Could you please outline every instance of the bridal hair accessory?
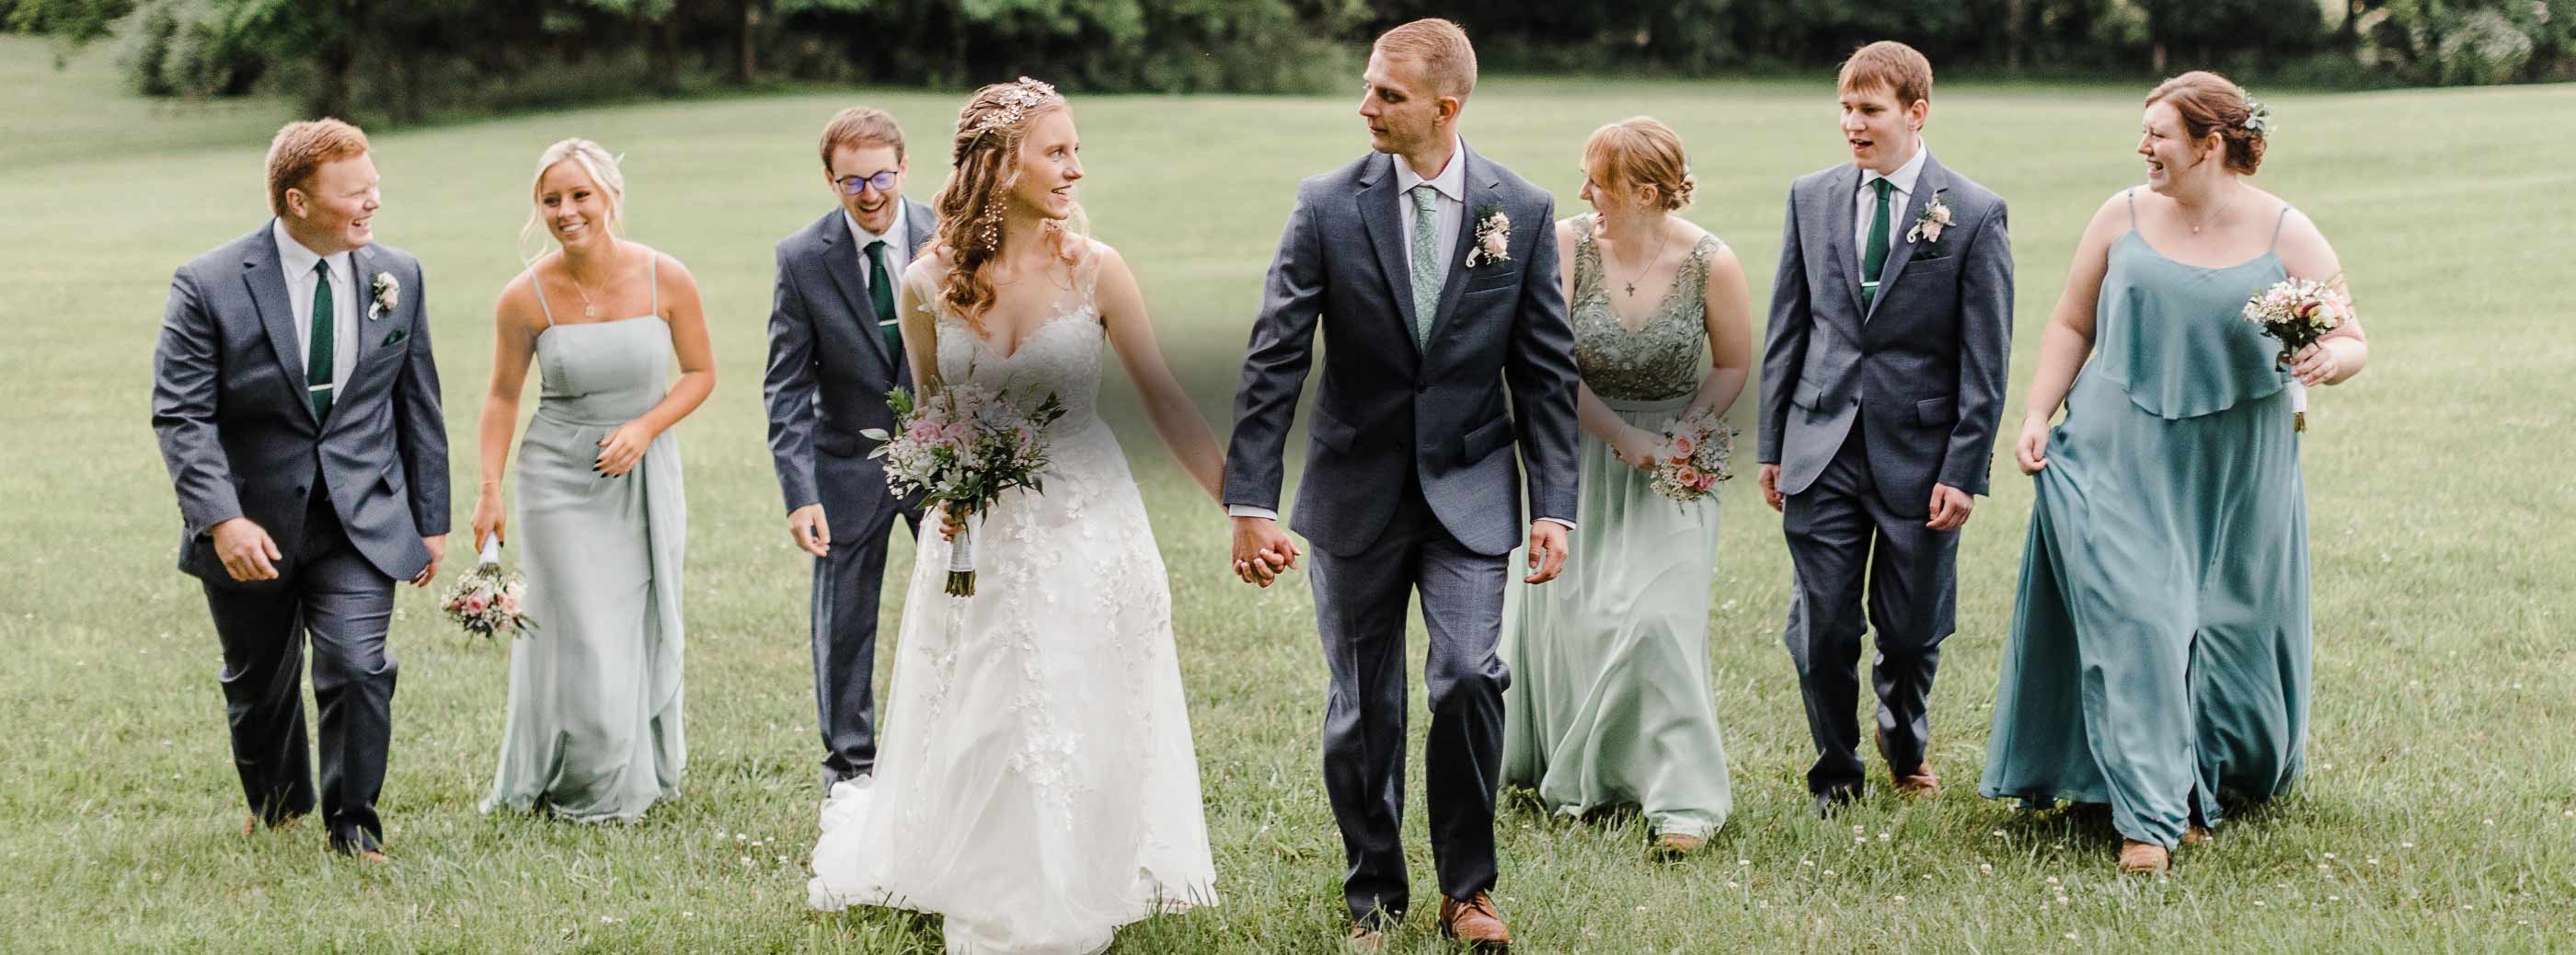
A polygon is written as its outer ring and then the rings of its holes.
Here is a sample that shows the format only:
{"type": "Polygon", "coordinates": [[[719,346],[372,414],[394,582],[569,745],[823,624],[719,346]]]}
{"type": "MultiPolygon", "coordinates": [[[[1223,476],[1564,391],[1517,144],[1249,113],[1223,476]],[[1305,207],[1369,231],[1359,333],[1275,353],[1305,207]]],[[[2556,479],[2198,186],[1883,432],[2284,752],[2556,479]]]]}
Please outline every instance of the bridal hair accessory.
{"type": "Polygon", "coordinates": [[[2240,87],[2238,91],[2249,113],[2243,123],[2245,128],[2266,139],[2272,127],[2272,118],[2268,105],[2240,87]]]}
{"type": "Polygon", "coordinates": [[[1029,110],[1044,104],[1057,95],[1055,88],[1050,84],[1022,75],[1015,83],[996,93],[996,107],[977,122],[973,131],[977,137],[994,129],[1015,126],[1025,118],[1029,110]]]}

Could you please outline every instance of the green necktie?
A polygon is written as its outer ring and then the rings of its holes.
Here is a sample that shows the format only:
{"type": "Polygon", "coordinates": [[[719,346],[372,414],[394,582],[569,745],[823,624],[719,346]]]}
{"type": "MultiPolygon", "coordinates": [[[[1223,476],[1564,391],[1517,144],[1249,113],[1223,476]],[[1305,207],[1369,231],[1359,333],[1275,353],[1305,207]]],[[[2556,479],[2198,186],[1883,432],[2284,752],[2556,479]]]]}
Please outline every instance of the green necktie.
{"type": "Polygon", "coordinates": [[[1439,270],[1437,191],[1430,183],[1424,182],[1410,190],[1415,212],[1410,245],[1410,273],[1417,344],[1426,345],[1441,293],[1439,270]]]}
{"type": "Polygon", "coordinates": [[[903,360],[899,323],[892,287],[886,241],[880,239],[870,243],[865,250],[871,262],[871,273],[868,284],[872,305],[878,320],[880,331],[886,343],[888,356],[900,365],[903,360]]]}
{"type": "Polygon", "coordinates": [[[1883,177],[1871,181],[1877,195],[1869,235],[1862,256],[1863,285],[1862,292],[1864,311],[1870,309],[1879,286],[1883,267],[1889,250],[1890,212],[1890,196],[1893,189],[1892,181],[1883,177]]]}
{"type": "Polygon", "coordinates": [[[316,265],[317,284],[312,302],[307,363],[308,394],[316,420],[325,419],[333,403],[335,344],[334,340],[335,318],[332,282],[328,262],[324,260],[316,265]]]}

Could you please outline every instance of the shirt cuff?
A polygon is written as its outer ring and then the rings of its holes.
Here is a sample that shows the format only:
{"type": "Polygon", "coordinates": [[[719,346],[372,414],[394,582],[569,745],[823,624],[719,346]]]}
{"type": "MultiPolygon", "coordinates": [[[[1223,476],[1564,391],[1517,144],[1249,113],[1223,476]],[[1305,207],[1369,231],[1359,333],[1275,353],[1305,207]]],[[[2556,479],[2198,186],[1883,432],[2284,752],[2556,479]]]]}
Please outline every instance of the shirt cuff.
{"type": "Polygon", "coordinates": [[[1227,510],[1230,517],[1250,517],[1267,519],[1275,521],[1280,517],[1276,510],[1250,505],[1228,505],[1227,510]]]}
{"type": "Polygon", "coordinates": [[[1555,523],[1560,525],[1571,531],[1576,529],[1576,524],[1572,521],[1559,518],[1549,517],[1541,517],[1536,520],[1555,523]]]}

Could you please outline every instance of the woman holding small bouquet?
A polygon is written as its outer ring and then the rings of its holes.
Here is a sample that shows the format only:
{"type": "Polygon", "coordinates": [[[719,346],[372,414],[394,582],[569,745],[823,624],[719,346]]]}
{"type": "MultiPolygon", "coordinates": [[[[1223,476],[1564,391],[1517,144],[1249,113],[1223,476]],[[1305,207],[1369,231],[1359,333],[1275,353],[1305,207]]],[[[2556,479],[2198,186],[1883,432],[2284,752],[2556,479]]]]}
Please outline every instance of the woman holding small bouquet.
{"type": "Polygon", "coordinates": [[[622,238],[624,182],[615,159],[593,141],[567,138],[548,147],[538,160],[527,233],[543,229],[557,245],[504,288],[496,307],[497,348],[480,426],[482,485],[471,523],[478,549],[503,538],[522,546],[526,619],[535,625],[512,645],[505,733],[484,811],[542,811],[573,822],[632,820],[677,792],[686,757],[682,723],[682,566],[687,521],[679,449],[670,429],[706,400],[716,375],[700,294],[688,270],[675,258],[622,238]],[[525,379],[533,363],[540,379],[541,398],[519,447],[515,529],[508,520],[502,481],[525,379]]]}
{"type": "Polygon", "coordinates": [[[1746,385],[1752,358],[1749,298],[1741,267],[1729,247],[1681,216],[1695,188],[1681,141],[1668,125],[1638,116],[1596,129],[1583,149],[1584,197],[1596,211],[1556,223],[1560,268],[1582,378],[1578,392],[1580,491],[1571,560],[1553,586],[1509,585],[1499,649],[1515,677],[1506,691],[1503,784],[1528,787],[1552,810],[1574,816],[1613,806],[1641,807],[1660,853],[1686,853],[1703,845],[1730,812],[1729,782],[1709,671],[1706,634],[1719,525],[1713,468],[1728,439],[1720,420],[1746,385]]]}
{"type": "Polygon", "coordinates": [[[2291,384],[2337,384],[2361,372],[2369,354],[2365,336],[2337,287],[2338,258],[2314,224],[2283,201],[2240,180],[2262,163],[2272,125],[2267,111],[2222,76],[2192,71],[2164,82],[2146,98],[2141,142],[2148,188],[2114,194],[2091,219],[2046,332],[2015,455],[2037,486],[2017,608],[1997,696],[1982,793],[2040,808],[2059,800],[2108,804],[2122,843],[2122,871],[2162,871],[2174,850],[2223,820],[2222,794],[2258,800],[2284,792],[2300,774],[2309,703],[2311,620],[2306,518],[2291,384]],[[2332,330],[2284,358],[2282,344],[2249,318],[2265,300],[2286,292],[2317,297],[2321,319],[2332,330]],[[2066,419],[2048,425],[2062,401],[2066,419]]]}

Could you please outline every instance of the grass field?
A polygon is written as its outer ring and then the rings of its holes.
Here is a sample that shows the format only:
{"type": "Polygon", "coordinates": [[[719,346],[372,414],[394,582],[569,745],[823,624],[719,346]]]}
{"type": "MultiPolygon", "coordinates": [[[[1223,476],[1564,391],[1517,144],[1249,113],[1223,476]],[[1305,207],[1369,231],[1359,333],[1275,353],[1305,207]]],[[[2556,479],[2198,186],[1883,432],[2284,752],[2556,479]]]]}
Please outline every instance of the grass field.
{"type": "MultiPolygon", "coordinates": [[[[171,568],[178,518],[146,420],[150,356],[171,268],[262,223],[260,150],[285,109],[269,103],[179,108],[126,98],[100,54],[57,73],[41,44],[0,37],[0,329],[0,552],[1,714],[0,951],[937,952],[936,925],[879,913],[818,917],[801,904],[816,803],[805,558],[788,544],[763,439],[759,386],[773,241],[828,209],[811,142],[832,110],[858,100],[890,107],[916,138],[915,196],[935,190],[956,94],[865,91],[569,111],[375,137],[385,190],[377,234],[425,262],[460,490],[475,486],[472,430],[488,372],[490,303],[513,271],[533,157],[558,136],[588,135],[626,154],[633,236],[684,258],[702,282],[722,373],[714,398],[680,429],[691,496],[687,792],[638,824],[596,828],[476,814],[500,735],[507,651],[445,628],[428,593],[404,589],[392,642],[404,668],[384,810],[396,866],[365,869],[326,855],[317,826],[245,839],[216,680],[219,655],[196,584],[171,568]]],[[[1647,862],[1637,821],[1572,822],[1515,806],[1501,819],[1502,904],[1526,952],[2105,952],[2142,950],[2465,952],[2576,950],[2576,595],[2576,451],[2576,347],[2561,327],[2576,190],[2576,87],[2275,97],[2281,128],[2260,184],[2293,199],[2337,242],[2375,339],[2370,373],[2317,396],[2305,451],[2315,565],[2316,691],[2307,783],[2181,856],[2170,880],[2115,878],[2108,825],[2079,813],[2024,817],[1973,794],[2030,499],[2008,458],[1962,543],[1959,620],[1934,703],[1934,760],[1953,785],[1930,803],[1875,797],[1831,824],[1809,816],[1800,775],[1810,756],[1792,671],[1777,639],[1789,575],[1776,520],[1744,481],[1728,490],[1709,639],[1737,809],[1707,854],[1675,865],[1647,862]]],[[[1109,400],[1148,493],[1168,564],[1224,905],[1123,931],[1116,952],[1326,952],[1337,940],[1341,854],[1317,771],[1323,680],[1304,582],[1257,593],[1223,574],[1224,521],[1187,485],[1115,386],[1109,400]]],[[[1253,305],[1295,182],[1366,149],[1351,98],[1077,97],[1093,229],[1135,263],[1173,360],[1220,428],[1253,305]]],[[[1807,85],[1488,80],[1466,115],[1472,142],[1559,195],[1574,213],[1579,141],[1598,122],[1650,112],[1683,131],[1702,183],[1693,218],[1734,244],[1766,297],[1786,182],[1839,156],[1826,80],[1807,85]]],[[[1928,133],[1941,158],[2009,199],[2021,278],[2012,417],[2077,230],[2101,198],[2137,180],[2135,88],[1993,86],[1943,89],[1928,133]]],[[[1416,761],[1409,843],[1420,897],[1432,894],[1416,761]]],[[[1399,952],[1440,951],[1426,910],[1395,938],[1399,952]]]]}

